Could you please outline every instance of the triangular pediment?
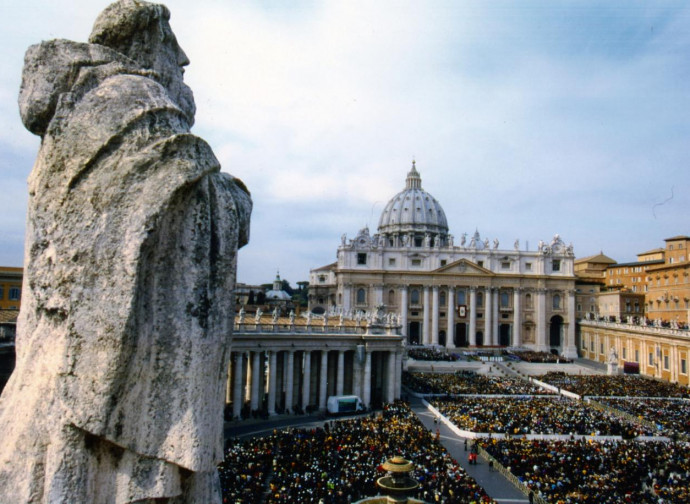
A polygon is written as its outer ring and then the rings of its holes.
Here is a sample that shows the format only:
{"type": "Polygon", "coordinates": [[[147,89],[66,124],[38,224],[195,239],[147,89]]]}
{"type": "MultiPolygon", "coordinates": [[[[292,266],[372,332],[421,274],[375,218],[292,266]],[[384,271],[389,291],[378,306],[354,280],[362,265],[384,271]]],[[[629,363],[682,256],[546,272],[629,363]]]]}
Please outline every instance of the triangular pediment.
{"type": "Polygon", "coordinates": [[[441,267],[434,271],[437,273],[446,273],[463,275],[492,275],[493,273],[489,270],[477,264],[466,259],[461,259],[459,260],[441,267]]]}

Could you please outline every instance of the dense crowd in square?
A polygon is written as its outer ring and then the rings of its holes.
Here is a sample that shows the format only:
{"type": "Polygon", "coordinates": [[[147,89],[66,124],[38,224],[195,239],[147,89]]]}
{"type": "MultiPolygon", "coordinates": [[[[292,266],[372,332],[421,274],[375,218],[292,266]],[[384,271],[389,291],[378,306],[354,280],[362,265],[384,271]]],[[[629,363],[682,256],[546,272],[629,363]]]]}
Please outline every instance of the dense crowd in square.
{"type": "Polygon", "coordinates": [[[690,435],[690,402],[683,399],[635,398],[599,398],[597,402],[640,418],[654,423],[660,426],[661,433],[671,435],[675,432],[690,435]]]}
{"type": "Polygon", "coordinates": [[[515,357],[522,361],[533,363],[571,363],[573,361],[562,356],[551,354],[553,353],[524,350],[525,351],[513,352],[509,352],[508,355],[515,357]]]}
{"type": "Polygon", "coordinates": [[[460,371],[455,373],[440,374],[419,372],[403,372],[402,377],[403,386],[414,392],[425,394],[442,394],[446,395],[463,394],[488,394],[511,395],[527,395],[554,394],[554,392],[532,384],[526,380],[516,377],[478,374],[470,371],[460,371]]]}
{"type": "Polygon", "coordinates": [[[543,375],[535,377],[539,380],[582,396],[617,396],[640,397],[661,397],[665,398],[672,397],[690,397],[690,389],[668,382],[647,378],[637,375],[581,375],[567,374],[563,372],[549,372],[543,375]]]}
{"type": "Polygon", "coordinates": [[[431,347],[410,347],[407,353],[409,358],[419,361],[445,361],[447,362],[456,361],[460,359],[459,355],[447,352],[447,351],[431,347]]]}
{"type": "Polygon", "coordinates": [[[430,402],[444,416],[461,429],[479,433],[497,433],[518,436],[529,434],[565,434],[634,437],[641,434],[653,434],[641,427],[621,419],[612,414],[597,410],[577,401],[563,397],[498,397],[488,400],[484,397],[464,397],[460,398],[435,398],[430,402]]]}
{"type": "Polygon", "coordinates": [[[451,457],[434,436],[428,431],[405,403],[398,402],[386,406],[381,415],[329,422],[322,428],[278,430],[268,437],[230,443],[226,461],[221,467],[221,480],[225,502],[233,504],[263,502],[274,504],[285,503],[344,504],[381,493],[374,483],[385,474],[381,466],[388,458],[399,455],[413,462],[416,468],[413,476],[421,485],[417,497],[429,502],[466,503],[493,502],[479,485],[451,457]]]}
{"type": "Polygon", "coordinates": [[[562,504],[581,503],[616,504],[620,503],[643,504],[684,504],[690,501],[688,482],[690,478],[690,444],[680,443],[617,441],[565,440],[567,441],[508,439],[483,439],[481,446],[501,464],[512,472],[520,481],[549,502],[562,504]]]}

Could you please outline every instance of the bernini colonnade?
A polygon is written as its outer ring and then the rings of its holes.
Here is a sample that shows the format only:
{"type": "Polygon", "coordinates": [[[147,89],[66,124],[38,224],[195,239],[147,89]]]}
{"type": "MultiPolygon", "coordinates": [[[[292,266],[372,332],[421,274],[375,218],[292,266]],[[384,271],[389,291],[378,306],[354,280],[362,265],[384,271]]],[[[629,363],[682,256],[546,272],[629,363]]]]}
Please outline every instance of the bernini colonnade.
{"type": "Polygon", "coordinates": [[[370,324],[367,320],[320,319],[261,316],[257,319],[236,320],[231,349],[232,350],[228,375],[227,402],[232,404],[233,418],[262,409],[271,415],[284,411],[326,410],[327,398],[334,395],[358,395],[366,406],[374,406],[400,398],[400,377],[403,353],[402,338],[392,326],[370,324]]]}

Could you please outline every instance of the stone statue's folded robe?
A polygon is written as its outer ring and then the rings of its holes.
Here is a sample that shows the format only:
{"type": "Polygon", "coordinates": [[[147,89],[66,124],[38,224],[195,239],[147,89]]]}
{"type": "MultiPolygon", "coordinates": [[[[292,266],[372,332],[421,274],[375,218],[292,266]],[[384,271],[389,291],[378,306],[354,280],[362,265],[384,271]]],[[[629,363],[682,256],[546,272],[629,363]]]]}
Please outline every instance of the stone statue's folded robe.
{"type": "MultiPolygon", "coordinates": [[[[55,109],[45,129],[39,154],[29,181],[30,196],[25,257],[25,286],[18,326],[16,369],[0,401],[0,426],[12,414],[24,417],[2,436],[12,456],[0,460],[0,496],[4,477],[16,470],[33,475],[17,493],[36,496],[16,502],[61,502],[62,477],[81,477],[84,485],[102,486],[103,502],[125,502],[176,495],[187,471],[213,476],[223,454],[223,411],[229,340],[232,327],[237,248],[247,242],[251,199],[241,182],[219,171],[219,165],[208,144],[190,133],[186,118],[157,81],[132,67],[126,58],[100,46],[53,40],[31,48],[27,55],[20,102],[26,126],[40,113],[25,108],[55,109]],[[91,63],[75,65],[71,76],[58,75],[50,82],[38,73],[46,51],[91,63]],[[103,471],[66,471],[65,467],[86,462],[78,452],[70,456],[74,444],[86,444],[99,464],[112,468],[112,479],[103,471]]],[[[76,495],[63,502],[81,502],[76,495]]]]}

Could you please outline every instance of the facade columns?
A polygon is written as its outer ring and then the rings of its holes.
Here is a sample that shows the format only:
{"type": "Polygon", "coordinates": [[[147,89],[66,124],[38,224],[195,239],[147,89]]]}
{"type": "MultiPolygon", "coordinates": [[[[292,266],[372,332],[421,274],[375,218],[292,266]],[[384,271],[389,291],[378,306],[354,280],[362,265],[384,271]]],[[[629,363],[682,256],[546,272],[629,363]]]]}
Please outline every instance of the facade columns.
{"type": "Polygon", "coordinates": [[[303,371],[302,404],[302,408],[306,413],[306,408],[309,404],[310,396],[311,366],[311,351],[305,350],[303,353],[303,371]]]}
{"type": "Polygon", "coordinates": [[[439,341],[439,286],[432,286],[432,307],[431,305],[432,312],[431,343],[434,345],[438,345],[439,341]]]}
{"type": "Polygon", "coordinates": [[[492,302],[493,298],[492,293],[492,287],[485,287],[485,293],[484,298],[485,332],[483,340],[483,345],[493,345],[492,327],[493,329],[492,319],[493,311],[492,302]]]}
{"type": "Polygon", "coordinates": [[[241,418],[241,411],[243,404],[243,387],[244,383],[243,361],[244,357],[243,353],[233,352],[233,370],[234,374],[233,393],[233,418],[241,418]]]}
{"type": "Polygon", "coordinates": [[[369,306],[375,307],[384,304],[383,297],[384,284],[379,284],[374,286],[374,302],[373,304],[369,303],[369,306]]]}
{"type": "Polygon", "coordinates": [[[395,381],[395,397],[396,399],[401,397],[401,384],[402,362],[402,352],[396,352],[396,369],[395,374],[396,372],[395,381]]]}
{"type": "Polygon", "coordinates": [[[250,410],[255,411],[259,409],[259,395],[260,373],[260,352],[252,352],[251,377],[250,376],[251,384],[251,389],[250,410]]]}
{"type": "Polygon", "coordinates": [[[320,377],[319,392],[319,410],[325,411],[327,407],[327,387],[328,365],[328,351],[322,350],[321,351],[320,377]]]}
{"type": "Polygon", "coordinates": [[[447,323],[446,340],[446,348],[455,348],[455,287],[451,286],[448,290],[447,323]]]}
{"type": "Polygon", "coordinates": [[[365,407],[369,408],[371,400],[371,352],[365,350],[364,374],[362,398],[365,407]]]}
{"type": "Polygon", "coordinates": [[[493,324],[492,331],[492,345],[496,347],[499,343],[499,289],[495,288],[493,291],[493,298],[492,305],[493,309],[492,324],[493,324]]]}
{"type": "Polygon", "coordinates": [[[537,351],[548,351],[549,347],[546,332],[546,289],[542,288],[537,290],[537,305],[536,338],[537,351]]]}
{"type": "Polygon", "coordinates": [[[392,403],[395,398],[396,368],[396,353],[392,351],[388,351],[388,359],[387,366],[388,376],[386,390],[387,395],[385,400],[389,403],[392,403]]]}
{"type": "Polygon", "coordinates": [[[429,318],[430,299],[428,286],[424,286],[423,291],[423,319],[422,324],[423,334],[423,338],[422,340],[424,345],[427,345],[431,343],[430,335],[429,318]]]}
{"type": "Polygon", "coordinates": [[[468,338],[470,346],[476,346],[476,287],[471,286],[469,290],[469,334],[468,338]]]}
{"type": "Polygon", "coordinates": [[[409,304],[408,299],[409,293],[409,289],[407,285],[400,286],[401,296],[401,304],[400,308],[401,322],[401,333],[404,338],[404,341],[407,342],[408,334],[408,306],[409,304]]]}
{"type": "Polygon", "coordinates": [[[346,283],[343,287],[343,309],[346,313],[350,311],[352,307],[352,284],[346,283]]]}
{"type": "Polygon", "coordinates": [[[277,368],[277,351],[269,351],[269,375],[268,398],[268,402],[267,411],[269,415],[275,415],[276,411],[275,407],[276,401],[277,368]]]}
{"type": "Polygon", "coordinates": [[[344,353],[343,349],[338,351],[337,374],[336,391],[336,395],[343,395],[344,391],[344,353]]]}
{"type": "MultiPolygon", "coordinates": [[[[575,291],[570,289],[567,293],[568,298],[567,301],[568,323],[563,353],[565,357],[570,359],[577,358],[577,350],[575,340],[576,313],[575,304],[575,291]]],[[[618,351],[620,356],[620,348],[618,351]]]]}
{"type": "Polygon", "coordinates": [[[285,406],[286,410],[292,411],[294,403],[293,395],[294,377],[294,351],[290,349],[287,353],[286,375],[285,402],[285,406]]]}
{"type": "Polygon", "coordinates": [[[522,345],[521,330],[522,329],[521,324],[522,324],[521,317],[521,290],[518,286],[514,289],[513,302],[513,340],[512,345],[515,347],[519,347],[522,345]]]}

